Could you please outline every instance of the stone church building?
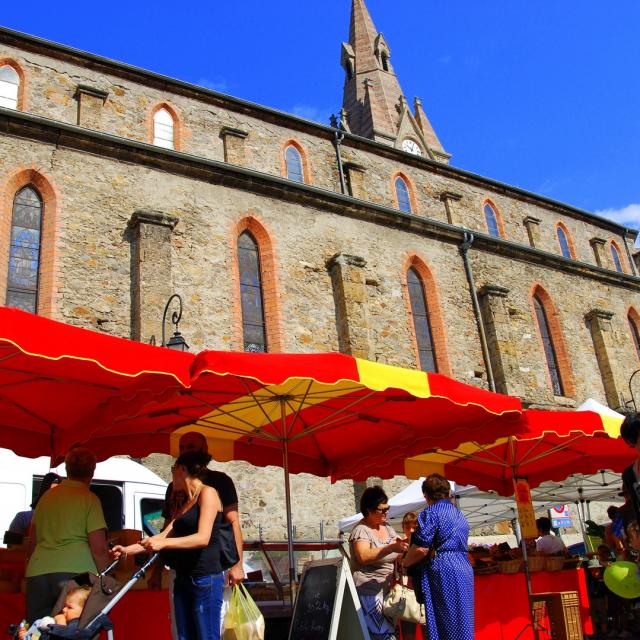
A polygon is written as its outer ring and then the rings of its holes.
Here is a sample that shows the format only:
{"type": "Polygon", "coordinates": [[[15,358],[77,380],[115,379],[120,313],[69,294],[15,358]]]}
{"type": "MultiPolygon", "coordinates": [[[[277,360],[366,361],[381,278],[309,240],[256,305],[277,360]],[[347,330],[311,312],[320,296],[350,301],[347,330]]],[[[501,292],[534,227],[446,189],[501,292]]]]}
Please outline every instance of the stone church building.
{"type": "MultiPolygon", "coordinates": [[[[343,107],[329,127],[194,85],[14,31],[0,28],[0,302],[90,329],[146,341],[159,336],[164,303],[175,292],[184,298],[183,332],[192,350],[338,351],[394,365],[438,371],[466,383],[521,397],[525,406],[573,408],[591,396],[615,408],[631,403],[627,380],[640,365],[640,282],[633,250],[637,232],[578,209],[452,166],[450,151],[443,148],[418,98],[408,101],[393,67],[390,45],[374,25],[363,0],[353,0],[348,40],[340,48],[345,77],[343,107]]],[[[285,537],[282,471],[235,462],[224,465],[238,483],[245,536],[285,537]]],[[[334,535],[336,519],[354,512],[358,487],[305,475],[293,478],[293,518],[299,536],[317,537],[321,520],[327,535],[334,535]]],[[[403,484],[401,479],[387,483],[391,492],[403,484]]]]}

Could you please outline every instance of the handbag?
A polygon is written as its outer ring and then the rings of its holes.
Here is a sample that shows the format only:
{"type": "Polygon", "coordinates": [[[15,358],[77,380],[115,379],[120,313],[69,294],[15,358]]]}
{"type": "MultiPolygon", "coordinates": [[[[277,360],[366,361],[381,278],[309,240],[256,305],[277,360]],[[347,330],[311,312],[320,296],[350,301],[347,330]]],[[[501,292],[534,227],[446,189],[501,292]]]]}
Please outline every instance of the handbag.
{"type": "Polygon", "coordinates": [[[240,560],[234,535],[231,523],[227,522],[221,522],[218,529],[220,550],[220,563],[223,570],[226,570],[239,562],[240,560]]]}
{"type": "Polygon", "coordinates": [[[424,606],[418,603],[414,591],[406,585],[407,577],[401,576],[399,580],[395,582],[383,602],[383,614],[388,617],[396,624],[398,620],[402,620],[424,625],[426,621],[424,606]]]}

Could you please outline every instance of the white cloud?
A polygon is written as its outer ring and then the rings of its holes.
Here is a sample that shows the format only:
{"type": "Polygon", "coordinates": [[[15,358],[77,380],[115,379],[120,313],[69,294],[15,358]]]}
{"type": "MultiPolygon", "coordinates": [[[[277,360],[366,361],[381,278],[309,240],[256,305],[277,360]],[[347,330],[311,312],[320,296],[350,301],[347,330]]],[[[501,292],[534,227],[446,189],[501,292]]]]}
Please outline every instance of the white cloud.
{"type": "Polygon", "coordinates": [[[229,86],[225,78],[219,77],[215,79],[201,78],[195,83],[198,85],[205,88],[224,93],[228,93],[229,86]]]}
{"type": "MultiPolygon", "coordinates": [[[[631,204],[619,209],[613,209],[613,208],[597,211],[594,213],[597,215],[611,220],[619,224],[636,229],[640,229],[640,204],[631,204]]],[[[636,247],[640,246],[640,235],[636,243],[636,247]]]]}
{"type": "Polygon", "coordinates": [[[291,113],[302,118],[320,123],[324,125],[329,125],[330,112],[327,110],[321,109],[314,106],[302,104],[297,104],[292,108],[291,113]]]}
{"type": "Polygon", "coordinates": [[[640,228],[640,204],[631,204],[619,209],[613,209],[613,208],[597,211],[595,213],[596,215],[610,219],[617,223],[634,228],[640,228]]]}

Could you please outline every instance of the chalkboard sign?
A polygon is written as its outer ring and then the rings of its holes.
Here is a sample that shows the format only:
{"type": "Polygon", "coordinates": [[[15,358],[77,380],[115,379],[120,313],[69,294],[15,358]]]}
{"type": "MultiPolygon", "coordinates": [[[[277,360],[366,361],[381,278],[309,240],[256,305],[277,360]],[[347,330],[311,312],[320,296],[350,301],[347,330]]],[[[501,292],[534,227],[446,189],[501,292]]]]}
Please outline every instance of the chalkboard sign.
{"type": "Polygon", "coordinates": [[[296,601],[293,619],[292,621],[290,638],[310,640],[328,640],[341,570],[342,559],[338,558],[324,563],[311,563],[305,568],[296,601]]]}
{"type": "Polygon", "coordinates": [[[349,570],[344,557],[310,562],[305,566],[295,604],[290,631],[289,640],[369,640],[360,605],[349,570]]]}

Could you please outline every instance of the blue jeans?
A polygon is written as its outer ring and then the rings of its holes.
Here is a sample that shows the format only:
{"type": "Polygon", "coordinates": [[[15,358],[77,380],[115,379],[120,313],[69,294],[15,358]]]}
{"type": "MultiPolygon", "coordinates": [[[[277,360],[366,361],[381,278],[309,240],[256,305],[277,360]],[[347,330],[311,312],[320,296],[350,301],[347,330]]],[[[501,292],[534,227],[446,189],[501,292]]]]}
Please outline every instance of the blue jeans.
{"type": "Polygon", "coordinates": [[[196,577],[177,575],[174,584],[174,603],[176,624],[179,640],[220,640],[221,620],[221,612],[223,600],[224,582],[224,574],[221,572],[201,577],[196,577]]]}

